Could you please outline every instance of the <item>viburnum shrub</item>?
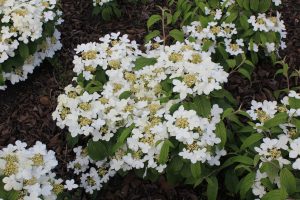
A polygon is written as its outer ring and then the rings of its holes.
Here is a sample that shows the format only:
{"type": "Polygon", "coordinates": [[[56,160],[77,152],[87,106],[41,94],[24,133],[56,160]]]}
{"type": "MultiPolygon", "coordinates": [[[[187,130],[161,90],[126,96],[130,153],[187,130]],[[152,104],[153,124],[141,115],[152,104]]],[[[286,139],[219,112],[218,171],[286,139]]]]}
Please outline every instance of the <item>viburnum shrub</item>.
{"type": "Polygon", "coordinates": [[[250,80],[253,69],[260,59],[265,60],[268,58],[275,64],[280,58],[278,54],[278,50],[286,48],[286,44],[283,40],[287,35],[284,23],[281,19],[281,15],[275,8],[281,4],[281,1],[261,0],[194,0],[190,1],[182,0],[168,0],[170,9],[162,8],[162,15],[156,14],[150,17],[147,24],[149,29],[154,27],[158,22],[163,21],[163,26],[168,27],[163,31],[155,29],[146,36],[146,42],[161,35],[167,39],[171,37],[176,40],[181,42],[187,39],[200,45],[202,50],[212,54],[212,60],[222,65],[226,71],[237,71],[250,80]]]}
{"type": "Polygon", "coordinates": [[[56,26],[62,23],[61,12],[58,8],[56,0],[1,0],[0,3],[0,53],[0,90],[3,90],[7,87],[5,82],[9,81],[13,84],[26,79],[29,73],[32,73],[35,67],[39,66],[44,59],[53,57],[54,53],[61,48],[60,37],[60,33],[56,28],[56,26]]]}
{"type": "Polygon", "coordinates": [[[26,148],[27,144],[16,140],[15,145],[11,144],[1,150],[0,151],[0,199],[9,200],[39,200],[43,199],[48,200],[55,200],[63,196],[64,189],[71,190],[79,187],[74,182],[74,180],[66,180],[65,184],[63,184],[63,180],[56,178],[56,174],[54,172],[54,168],[59,164],[55,157],[55,152],[51,151],[52,150],[47,151],[46,146],[40,142],[36,142],[34,146],[30,148],[26,148]]]}
{"type": "Polygon", "coordinates": [[[288,95],[283,98],[280,103],[273,101],[268,101],[258,102],[253,100],[251,108],[244,113],[248,120],[246,125],[235,127],[235,133],[230,146],[227,150],[229,154],[235,155],[225,161],[222,167],[226,168],[224,184],[229,191],[234,194],[239,194],[241,199],[260,199],[264,200],[273,199],[299,199],[300,195],[300,189],[299,185],[300,155],[300,95],[294,91],[290,91],[288,95]]]}
{"type": "Polygon", "coordinates": [[[68,140],[73,146],[79,142],[79,146],[74,149],[76,156],[74,161],[70,162],[68,167],[73,170],[75,174],[80,175],[80,184],[87,192],[92,194],[117,173],[122,175],[129,170],[134,170],[138,176],[146,179],[155,180],[161,174],[166,174],[168,180],[172,183],[183,182],[197,186],[205,179],[211,185],[216,185],[216,177],[212,176],[220,162],[220,158],[227,154],[224,148],[226,141],[226,129],[222,119],[223,110],[233,107],[235,101],[229,93],[221,87],[226,82],[228,75],[219,64],[212,62],[209,54],[199,50],[199,45],[190,42],[178,43],[168,46],[158,43],[148,43],[146,52],[141,52],[135,41],[128,40],[127,35],[120,36],[118,32],[100,38],[100,43],[96,42],[79,45],[76,49],[76,54],[74,58],[74,72],[78,75],[74,79],[74,84],[65,87],[65,94],[58,96],[58,106],[53,114],[58,126],[69,130],[68,140]]]}

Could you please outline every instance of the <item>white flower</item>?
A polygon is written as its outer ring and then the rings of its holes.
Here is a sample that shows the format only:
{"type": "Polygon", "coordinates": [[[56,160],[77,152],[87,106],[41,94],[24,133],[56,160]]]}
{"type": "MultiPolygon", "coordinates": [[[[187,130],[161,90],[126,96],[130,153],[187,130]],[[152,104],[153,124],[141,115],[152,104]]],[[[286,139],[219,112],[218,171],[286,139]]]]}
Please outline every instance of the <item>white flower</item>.
{"type": "Polygon", "coordinates": [[[296,160],[292,165],[293,169],[300,170],[300,158],[296,159],[296,160]]]}
{"type": "Polygon", "coordinates": [[[293,98],[300,99],[300,94],[295,92],[296,91],[290,91],[289,95],[288,96],[293,98]]]}
{"type": "Polygon", "coordinates": [[[244,47],[243,39],[239,39],[234,43],[233,44],[232,39],[227,39],[226,37],[224,40],[225,42],[226,50],[230,55],[234,55],[234,56],[244,53],[244,51],[243,51],[242,47],[244,47]]]}
{"type": "Polygon", "coordinates": [[[70,179],[72,180],[66,180],[64,188],[70,191],[71,190],[78,188],[78,186],[75,182],[74,179],[70,179]]]}
{"type": "Polygon", "coordinates": [[[4,189],[7,191],[9,191],[13,189],[14,190],[21,190],[23,185],[22,183],[17,181],[16,178],[16,176],[14,175],[12,175],[8,177],[4,177],[2,181],[3,181],[4,185],[4,189]]]}
{"type": "Polygon", "coordinates": [[[268,53],[271,53],[275,51],[275,43],[267,43],[269,42],[265,43],[267,50],[268,53]]]}
{"type": "Polygon", "coordinates": [[[289,153],[289,157],[292,158],[298,158],[296,157],[300,156],[300,138],[298,138],[294,140],[290,143],[290,147],[291,149],[289,153]]]}
{"type": "Polygon", "coordinates": [[[274,6],[278,6],[282,3],[281,0],[272,0],[272,2],[276,5],[274,6]]]}

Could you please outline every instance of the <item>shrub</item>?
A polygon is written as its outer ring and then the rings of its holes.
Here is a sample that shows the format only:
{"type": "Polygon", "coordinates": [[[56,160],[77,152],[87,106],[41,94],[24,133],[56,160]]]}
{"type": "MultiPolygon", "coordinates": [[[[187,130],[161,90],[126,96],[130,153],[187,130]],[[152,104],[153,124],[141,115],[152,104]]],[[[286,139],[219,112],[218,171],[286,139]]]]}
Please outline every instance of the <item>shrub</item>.
{"type": "Polygon", "coordinates": [[[278,54],[279,50],[286,48],[286,43],[282,40],[286,38],[286,31],[284,23],[281,19],[281,14],[276,11],[276,7],[280,5],[282,1],[260,0],[248,1],[250,0],[224,1],[210,0],[206,1],[202,0],[187,1],[181,0],[176,1],[170,0],[169,5],[170,9],[162,8],[162,14],[155,14],[150,17],[147,24],[149,29],[153,29],[146,37],[146,42],[158,36],[162,35],[166,39],[172,38],[177,41],[182,41],[186,39],[195,42],[200,45],[201,50],[211,53],[213,61],[221,64],[226,71],[237,71],[242,75],[251,80],[251,75],[257,63],[268,58],[275,64],[280,58],[278,54]],[[165,31],[154,29],[160,26],[155,26],[162,21],[165,31]],[[170,8],[175,7],[175,9],[170,8]]]}
{"type": "Polygon", "coordinates": [[[60,33],[56,28],[62,21],[61,16],[62,12],[57,9],[56,1],[41,0],[35,1],[31,0],[21,1],[16,1],[1,1],[0,4],[1,33],[0,48],[0,89],[4,90],[7,86],[4,82],[9,81],[13,84],[26,79],[29,73],[32,73],[35,67],[39,66],[44,59],[53,57],[55,51],[59,50],[62,46],[60,42],[60,33]]]}
{"type": "Polygon", "coordinates": [[[103,183],[118,172],[122,174],[129,170],[135,170],[139,176],[153,180],[157,178],[160,173],[166,172],[169,180],[174,182],[182,180],[195,185],[200,184],[200,176],[209,174],[216,168],[212,167],[220,164],[220,158],[226,154],[224,147],[226,140],[226,130],[221,118],[224,108],[230,107],[234,101],[230,95],[222,88],[222,84],[227,81],[227,74],[220,65],[212,62],[209,54],[196,50],[195,43],[177,43],[168,47],[153,43],[146,53],[140,51],[135,41],[129,41],[126,35],[113,34],[100,38],[101,43],[91,43],[78,45],[74,59],[74,71],[79,76],[75,79],[75,85],[70,85],[65,88],[65,94],[58,96],[58,105],[53,117],[61,128],[67,127],[71,134],[69,140],[74,141],[73,137],[84,136],[82,146],[75,148],[76,158],[69,164],[69,168],[81,176],[81,186],[85,188],[86,192],[92,193],[101,188],[103,183]],[[228,99],[223,99],[224,95],[228,99]]]}
{"type": "Polygon", "coordinates": [[[11,144],[1,150],[0,151],[0,198],[12,200],[23,199],[25,200],[42,199],[56,200],[59,195],[62,195],[65,188],[70,190],[77,187],[73,180],[67,180],[65,185],[63,184],[63,180],[56,178],[56,174],[52,171],[59,164],[55,157],[55,152],[51,151],[47,151],[46,146],[40,142],[36,142],[34,146],[26,149],[27,144],[16,140],[15,146],[11,144]]]}

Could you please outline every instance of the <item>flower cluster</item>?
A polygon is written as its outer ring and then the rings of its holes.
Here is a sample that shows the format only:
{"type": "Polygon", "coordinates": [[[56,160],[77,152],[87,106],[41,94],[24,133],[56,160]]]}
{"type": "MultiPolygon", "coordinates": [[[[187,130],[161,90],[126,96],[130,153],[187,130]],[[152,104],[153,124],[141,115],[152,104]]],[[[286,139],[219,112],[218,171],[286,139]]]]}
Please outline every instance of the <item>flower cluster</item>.
{"type": "MultiPolygon", "coordinates": [[[[194,21],[189,25],[183,27],[183,31],[188,38],[193,40],[201,46],[202,50],[214,53],[220,53],[222,54],[217,56],[224,56],[224,52],[226,54],[225,59],[228,59],[228,56],[247,55],[247,53],[251,53],[251,59],[253,62],[257,62],[257,53],[261,51],[267,55],[275,57],[279,50],[287,47],[283,39],[285,39],[287,34],[284,23],[281,19],[281,15],[279,12],[266,14],[264,10],[253,10],[256,12],[239,12],[237,8],[242,6],[241,10],[246,9],[242,3],[234,1],[222,1],[217,8],[212,9],[208,3],[203,2],[200,6],[203,17],[200,21],[194,21]]],[[[273,1],[275,6],[281,5],[281,1],[273,1]]]]}
{"type": "Polygon", "coordinates": [[[91,194],[96,190],[100,190],[104,183],[108,182],[109,178],[115,175],[116,171],[111,167],[107,161],[108,160],[97,161],[97,162],[92,159],[88,156],[87,150],[82,148],[81,146],[78,147],[73,149],[73,150],[76,155],[75,160],[74,160],[68,164],[68,169],[72,169],[76,175],[80,175],[80,183],[81,181],[80,187],[84,188],[86,192],[91,194]]]}
{"type": "Polygon", "coordinates": [[[9,191],[16,191],[18,194],[18,199],[30,200],[35,199],[44,199],[55,200],[59,194],[63,192],[64,188],[71,190],[77,187],[72,181],[67,180],[65,186],[62,179],[57,179],[53,170],[57,165],[58,163],[55,157],[55,152],[51,151],[47,151],[46,146],[40,142],[37,142],[33,147],[26,149],[27,144],[16,140],[15,146],[11,144],[1,150],[0,151],[0,176],[4,178],[1,180],[4,184],[4,190],[9,191]]]}
{"type": "Polygon", "coordinates": [[[17,82],[27,79],[28,74],[33,72],[34,68],[40,64],[46,57],[53,57],[55,51],[59,50],[62,46],[60,42],[60,33],[54,28],[62,22],[61,15],[61,11],[57,10],[56,0],[24,0],[20,1],[14,0],[5,0],[0,2],[0,18],[1,22],[0,31],[0,64],[1,68],[0,73],[0,89],[4,90],[6,88],[5,81],[7,80],[14,84],[17,82]]]}
{"type": "Polygon", "coordinates": [[[280,104],[278,106],[276,102],[271,102],[267,101],[261,102],[252,101],[252,105],[251,110],[247,111],[254,123],[255,121],[254,127],[261,133],[266,134],[261,144],[254,148],[259,157],[260,161],[252,189],[254,195],[262,198],[270,189],[268,184],[274,184],[276,187],[281,188],[281,181],[279,173],[281,169],[288,167],[294,170],[300,170],[300,148],[299,125],[297,122],[300,116],[300,110],[299,105],[300,95],[293,91],[291,91],[288,96],[284,97],[280,104]],[[278,131],[272,127],[278,123],[278,131]],[[273,166],[275,170],[270,171],[269,165],[273,166]]]}
{"type": "Polygon", "coordinates": [[[201,116],[195,110],[186,108],[183,102],[201,95],[208,95],[212,92],[222,88],[222,84],[226,82],[228,75],[219,64],[212,62],[209,54],[199,51],[195,43],[179,43],[169,46],[162,46],[158,43],[149,44],[146,54],[140,51],[135,41],[128,40],[127,35],[122,36],[113,33],[100,38],[101,43],[91,43],[79,45],[76,50],[77,54],[74,58],[74,70],[78,76],[76,80],[76,86],[70,85],[65,88],[65,94],[58,96],[58,106],[52,116],[61,128],[67,127],[73,137],[80,135],[91,136],[94,143],[110,143],[113,147],[114,153],[97,162],[90,159],[88,152],[89,148],[79,147],[75,149],[76,159],[68,165],[78,174],[81,173],[81,186],[91,193],[95,190],[99,190],[104,183],[119,170],[127,171],[133,169],[147,169],[154,169],[161,174],[167,166],[167,160],[162,161],[161,154],[166,145],[175,146],[169,141],[174,139],[180,146],[179,156],[194,163],[199,162],[211,165],[220,165],[219,158],[227,153],[217,145],[222,141],[215,134],[216,126],[221,120],[222,108],[214,104],[207,116],[201,116]],[[119,141],[113,143],[117,136],[119,141]]]}

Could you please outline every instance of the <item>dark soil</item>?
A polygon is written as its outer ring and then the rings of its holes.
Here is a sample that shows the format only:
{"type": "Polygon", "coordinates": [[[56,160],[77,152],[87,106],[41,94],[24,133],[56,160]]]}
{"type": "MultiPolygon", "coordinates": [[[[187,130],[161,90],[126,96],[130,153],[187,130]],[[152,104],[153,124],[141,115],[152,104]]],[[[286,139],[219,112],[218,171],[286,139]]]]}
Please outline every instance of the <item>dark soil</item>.
{"type": "MultiPolygon", "coordinates": [[[[7,91],[0,91],[0,149],[17,140],[21,140],[27,142],[29,146],[33,144],[38,140],[44,142],[48,148],[55,151],[60,162],[58,174],[65,175],[66,170],[65,165],[70,160],[71,150],[67,148],[65,137],[65,131],[58,128],[52,119],[51,114],[55,110],[57,102],[56,98],[62,91],[65,86],[69,84],[73,76],[72,69],[73,67],[72,62],[74,53],[74,49],[78,44],[92,41],[96,41],[105,34],[112,32],[119,32],[128,34],[130,38],[142,42],[147,30],[145,26],[147,18],[154,12],[158,12],[157,8],[154,4],[164,4],[164,2],[159,0],[155,2],[144,5],[121,4],[124,16],[120,19],[108,22],[104,22],[95,17],[91,16],[90,10],[92,9],[91,0],[62,0],[62,7],[65,22],[61,28],[63,48],[59,55],[59,59],[52,61],[52,65],[47,61],[30,76],[29,79],[16,85],[9,85],[7,91]]],[[[191,187],[171,187],[165,183],[163,177],[156,183],[152,183],[138,179],[131,174],[123,178],[114,178],[101,192],[101,199],[128,199],[132,200],[137,199],[201,199],[201,188],[194,189],[191,187]]],[[[273,79],[276,69],[270,64],[266,62],[257,67],[253,75],[251,83],[247,80],[236,74],[232,74],[226,88],[231,91],[236,99],[243,105],[248,105],[252,99],[263,100],[274,100],[274,91],[286,88],[287,84],[286,80],[282,78],[273,79]]],[[[299,70],[300,64],[300,0],[284,0],[284,5],[282,9],[283,16],[288,30],[287,50],[281,54],[285,56],[290,68],[299,70]]],[[[297,80],[291,80],[291,86],[300,85],[297,80]]]]}

